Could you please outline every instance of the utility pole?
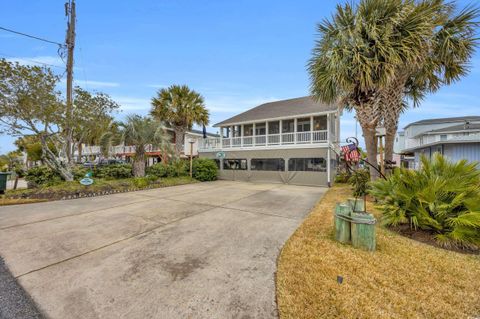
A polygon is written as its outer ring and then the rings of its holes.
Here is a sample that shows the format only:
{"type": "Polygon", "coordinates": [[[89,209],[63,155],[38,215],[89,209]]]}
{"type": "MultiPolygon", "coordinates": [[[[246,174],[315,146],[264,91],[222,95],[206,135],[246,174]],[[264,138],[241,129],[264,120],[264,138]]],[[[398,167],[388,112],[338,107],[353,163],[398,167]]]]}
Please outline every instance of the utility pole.
{"type": "Polygon", "coordinates": [[[67,53],[67,64],[66,68],[67,78],[66,88],[67,94],[66,124],[67,144],[67,159],[69,163],[72,161],[73,155],[72,149],[73,147],[72,143],[73,135],[72,129],[73,109],[73,70],[74,58],[75,36],[75,24],[76,20],[75,5],[75,0],[71,0],[65,4],[65,13],[68,18],[67,27],[66,41],[67,53]]]}

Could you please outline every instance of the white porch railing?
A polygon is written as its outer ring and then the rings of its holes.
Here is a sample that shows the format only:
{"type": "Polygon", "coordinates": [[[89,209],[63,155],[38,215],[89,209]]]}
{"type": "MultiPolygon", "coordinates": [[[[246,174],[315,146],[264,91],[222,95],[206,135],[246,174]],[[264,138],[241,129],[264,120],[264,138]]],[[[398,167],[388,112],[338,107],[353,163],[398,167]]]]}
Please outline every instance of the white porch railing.
{"type": "Polygon", "coordinates": [[[218,137],[199,140],[199,151],[208,151],[232,148],[271,147],[269,146],[292,145],[298,145],[324,143],[328,141],[328,130],[323,130],[321,131],[314,131],[291,133],[275,134],[239,137],[227,138],[222,139],[218,137]]]}

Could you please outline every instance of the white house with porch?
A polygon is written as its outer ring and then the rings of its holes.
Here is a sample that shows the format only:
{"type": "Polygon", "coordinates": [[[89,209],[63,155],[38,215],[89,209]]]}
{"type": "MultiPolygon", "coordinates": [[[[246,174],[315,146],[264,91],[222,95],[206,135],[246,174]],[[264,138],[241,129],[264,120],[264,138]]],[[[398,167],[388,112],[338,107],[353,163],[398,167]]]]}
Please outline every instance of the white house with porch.
{"type": "Polygon", "coordinates": [[[312,97],[303,97],[267,103],[258,106],[214,125],[219,128],[220,136],[200,140],[198,147],[199,156],[216,159],[220,172],[219,176],[223,179],[275,182],[301,185],[324,186],[331,185],[336,167],[339,141],[340,117],[338,108],[334,105],[328,105],[316,102],[312,97]]]}

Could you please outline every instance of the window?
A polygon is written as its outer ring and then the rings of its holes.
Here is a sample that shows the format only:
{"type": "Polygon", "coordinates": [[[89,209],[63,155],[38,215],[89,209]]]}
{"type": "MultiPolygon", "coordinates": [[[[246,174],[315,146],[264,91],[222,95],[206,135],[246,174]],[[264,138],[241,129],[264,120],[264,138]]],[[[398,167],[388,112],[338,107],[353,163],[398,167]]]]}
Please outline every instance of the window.
{"type": "Polygon", "coordinates": [[[244,127],[244,136],[253,136],[253,124],[245,124],[244,127]]]}
{"type": "Polygon", "coordinates": [[[310,118],[301,118],[297,119],[297,132],[309,132],[310,130],[310,118]]]}
{"type": "Polygon", "coordinates": [[[442,134],[441,136],[440,134],[440,140],[442,141],[446,141],[447,139],[447,135],[446,134],[442,134]]]}
{"type": "Polygon", "coordinates": [[[314,129],[315,131],[322,130],[327,130],[327,116],[316,116],[313,118],[314,124],[314,129]]]}
{"type": "Polygon", "coordinates": [[[251,159],[251,170],[262,171],[285,171],[285,160],[281,158],[275,158],[273,159],[251,159]]]}
{"type": "Polygon", "coordinates": [[[271,121],[273,122],[268,122],[268,133],[271,134],[279,134],[280,131],[278,130],[280,129],[279,125],[279,121],[271,121]]]}
{"type": "Polygon", "coordinates": [[[293,119],[291,120],[283,120],[282,123],[282,133],[293,133],[294,131],[294,121],[293,119]]]}
{"type": "Polygon", "coordinates": [[[266,123],[256,123],[255,128],[255,135],[265,135],[266,133],[266,123]]]}
{"type": "Polygon", "coordinates": [[[288,167],[289,171],[309,171],[326,172],[326,166],[327,164],[325,159],[323,158],[291,158],[288,163],[288,167]]]}
{"type": "Polygon", "coordinates": [[[216,165],[219,170],[220,168],[220,160],[218,159],[214,159],[216,165]]]}
{"type": "Polygon", "coordinates": [[[247,170],[247,160],[245,159],[224,159],[223,165],[223,169],[226,170],[247,170]]]}

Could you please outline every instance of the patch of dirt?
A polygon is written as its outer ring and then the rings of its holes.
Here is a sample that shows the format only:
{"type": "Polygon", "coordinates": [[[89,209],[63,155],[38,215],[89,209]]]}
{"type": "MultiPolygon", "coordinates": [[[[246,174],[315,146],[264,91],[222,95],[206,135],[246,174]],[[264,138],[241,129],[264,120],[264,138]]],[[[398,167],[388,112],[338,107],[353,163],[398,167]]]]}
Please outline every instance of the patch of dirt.
{"type": "Polygon", "coordinates": [[[441,245],[436,241],[434,237],[436,233],[432,231],[417,229],[418,230],[413,229],[408,225],[401,225],[394,227],[389,227],[387,228],[401,235],[414,240],[442,249],[453,251],[465,254],[469,254],[480,255],[480,249],[472,249],[456,247],[452,246],[453,247],[445,247],[441,245]]]}

